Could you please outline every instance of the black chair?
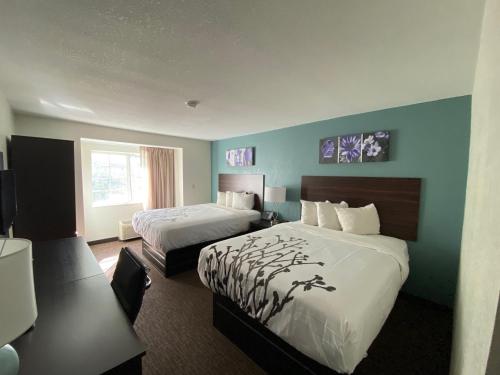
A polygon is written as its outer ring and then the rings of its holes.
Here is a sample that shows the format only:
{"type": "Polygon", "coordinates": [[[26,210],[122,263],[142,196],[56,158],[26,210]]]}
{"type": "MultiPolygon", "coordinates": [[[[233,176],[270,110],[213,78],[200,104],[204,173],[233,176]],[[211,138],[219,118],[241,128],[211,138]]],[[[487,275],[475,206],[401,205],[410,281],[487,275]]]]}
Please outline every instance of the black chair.
{"type": "Polygon", "coordinates": [[[134,323],[140,310],[145,290],[149,288],[151,284],[151,280],[148,275],[149,269],[143,263],[140,258],[133,253],[129,248],[125,247],[121,249],[111,285],[127,316],[132,324],[134,323]]]}

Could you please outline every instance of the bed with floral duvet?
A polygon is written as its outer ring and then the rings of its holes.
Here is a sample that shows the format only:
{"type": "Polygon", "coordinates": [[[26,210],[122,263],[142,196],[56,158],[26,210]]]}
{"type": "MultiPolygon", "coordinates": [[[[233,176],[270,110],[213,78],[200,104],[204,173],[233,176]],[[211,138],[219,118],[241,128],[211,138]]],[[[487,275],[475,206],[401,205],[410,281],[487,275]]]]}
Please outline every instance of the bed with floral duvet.
{"type": "Polygon", "coordinates": [[[217,294],[229,298],[244,312],[299,351],[316,361],[340,373],[352,373],[361,360],[366,356],[369,347],[380,331],[394,304],[399,291],[409,273],[407,245],[405,241],[382,235],[357,235],[293,222],[276,225],[268,229],[237,237],[208,246],[201,250],[198,265],[198,273],[203,284],[217,294]]]}

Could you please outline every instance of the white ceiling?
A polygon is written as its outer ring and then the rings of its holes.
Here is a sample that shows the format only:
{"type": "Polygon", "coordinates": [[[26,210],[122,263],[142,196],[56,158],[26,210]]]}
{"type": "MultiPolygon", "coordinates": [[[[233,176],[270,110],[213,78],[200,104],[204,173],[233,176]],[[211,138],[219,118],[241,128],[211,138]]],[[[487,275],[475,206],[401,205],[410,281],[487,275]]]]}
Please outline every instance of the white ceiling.
{"type": "Polygon", "coordinates": [[[484,0],[213,0],[209,1],[67,0],[0,0],[0,87],[15,110],[109,126],[204,139],[216,139],[280,128],[343,115],[467,94],[471,93],[484,0]],[[191,109],[183,103],[191,98],[201,100],[197,109],[191,109]]]}

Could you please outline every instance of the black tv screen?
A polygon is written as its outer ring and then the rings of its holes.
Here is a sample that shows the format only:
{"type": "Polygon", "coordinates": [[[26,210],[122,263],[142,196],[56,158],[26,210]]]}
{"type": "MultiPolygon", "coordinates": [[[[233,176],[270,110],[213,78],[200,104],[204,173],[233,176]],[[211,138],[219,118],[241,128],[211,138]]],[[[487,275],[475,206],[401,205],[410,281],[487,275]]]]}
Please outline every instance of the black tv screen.
{"type": "Polygon", "coordinates": [[[16,193],[15,184],[15,174],[13,170],[1,170],[0,173],[0,234],[4,235],[8,234],[9,229],[13,221],[17,211],[16,193]]]}

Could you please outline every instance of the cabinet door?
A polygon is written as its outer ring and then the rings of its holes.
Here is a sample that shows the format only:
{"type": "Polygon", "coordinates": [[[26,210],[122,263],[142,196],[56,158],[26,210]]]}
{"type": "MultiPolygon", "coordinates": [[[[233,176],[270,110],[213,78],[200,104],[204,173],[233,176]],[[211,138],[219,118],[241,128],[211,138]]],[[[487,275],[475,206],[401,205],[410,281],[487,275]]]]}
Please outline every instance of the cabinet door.
{"type": "Polygon", "coordinates": [[[25,238],[35,241],[63,238],[75,236],[76,230],[74,153],[74,142],[70,141],[20,136],[12,136],[10,146],[10,153],[9,166],[15,171],[18,212],[14,222],[14,237],[25,238]]]}

